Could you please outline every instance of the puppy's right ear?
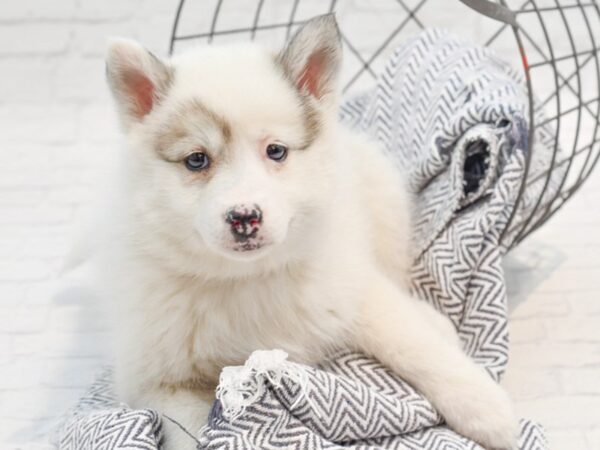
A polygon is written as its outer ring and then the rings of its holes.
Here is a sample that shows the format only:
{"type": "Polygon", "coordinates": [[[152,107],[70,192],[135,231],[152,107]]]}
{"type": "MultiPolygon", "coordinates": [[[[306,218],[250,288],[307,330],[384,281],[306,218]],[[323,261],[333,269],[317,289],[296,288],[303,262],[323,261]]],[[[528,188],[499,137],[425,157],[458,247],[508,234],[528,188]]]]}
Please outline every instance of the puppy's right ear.
{"type": "Polygon", "coordinates": [[[302,26],[287,46],[278,56],[278,61],[281,65],[287,77],[298,91],[312,96],[319,100],[328,94],[337,91],[337,81],[340,70],[342,55],[341,37],[334,14],[327,14],[312,19],[302,26]]]}
{"type": "Polygon", "coordinates": [[[123,126],[126,130],[133,124],[142,120],[165,96],[172,81],[172,71],[168,66],[138,44],[133,41],[124,39],[110,40],[106,58],[106,71],[108,82],[119,109],[123,126]]]}

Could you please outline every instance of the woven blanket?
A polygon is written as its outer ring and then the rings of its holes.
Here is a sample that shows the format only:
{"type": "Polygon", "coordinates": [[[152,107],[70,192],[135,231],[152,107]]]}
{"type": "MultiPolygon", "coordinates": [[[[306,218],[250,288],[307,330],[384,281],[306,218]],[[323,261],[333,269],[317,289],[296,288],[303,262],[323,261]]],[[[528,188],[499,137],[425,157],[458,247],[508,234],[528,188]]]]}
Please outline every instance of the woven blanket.
{"type": "MultiPolygon", "coordinates": [[[[500,236],[514,207],[529,148],[534,151],[529,172],[541,172],[548,166],[551,131],[538,127],[534,146],[528,146],[528,102],[523,79],[487,50],[467,44],[443,31],[428,30],[395,50],[371,91],[345,101],[340,115],[348,125],[367,132],[406,175],[417,200],[413,228],[415,242],[411,278],[413,294],[431,303],[450,318],[457,329],[466,352],[498,380],[507,364],[508,343],[505,281],[500,260],[513,234],[510,230],[501,245],[500,236]]],[[[285,353],[275,350],[254,353],[244,366],[226,368],[207,425],[200,430],[188,430],[191,442],[203,449],[401,449],[476,449],[482,447],[448,428],[430,403],[403,380],[364,355],[342,351],[315,369],[287,361],[285,353]]],[[[108,369],[67,416],[58,433],[57,445],[64,450],[158,449],[161,437],[161,418],[154,410],[132,410],[116,401],[112,392],[111,373],[108,369]]],[[[519,449],[543,449],[547,447],[540,426],[522,419],[519,449]]],[[[542,186],[534,184],[528,187],[516,217],[526,215],[538,198],[542,186]]],[[[547,195],[551,195],[556,184],[552,179],[547,195]]]]}

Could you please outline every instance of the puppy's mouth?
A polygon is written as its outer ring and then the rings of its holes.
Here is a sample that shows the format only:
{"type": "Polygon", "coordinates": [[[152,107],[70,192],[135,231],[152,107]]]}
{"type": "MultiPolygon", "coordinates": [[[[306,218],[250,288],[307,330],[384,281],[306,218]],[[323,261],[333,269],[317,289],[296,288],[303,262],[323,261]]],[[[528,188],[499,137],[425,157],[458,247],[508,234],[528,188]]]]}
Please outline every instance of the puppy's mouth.
{"type": "Polygon", "coordinates": [[[252,239],[248,241],[235,243],[227,248],[227,253],[230,258],[241,261],[253,261],[261,258],[269,252],[272,246],[272,242],[263,241],[263,240],[252,239]]]}
{"type": "Polygon", "coordinates": [[[232,248],[233,251],[242,253],[245,252],[250,252],[258,250],[264,247],[265,245],[261,243],[257,242],[245,242],[245,243],[237,245],[232,248]]]}

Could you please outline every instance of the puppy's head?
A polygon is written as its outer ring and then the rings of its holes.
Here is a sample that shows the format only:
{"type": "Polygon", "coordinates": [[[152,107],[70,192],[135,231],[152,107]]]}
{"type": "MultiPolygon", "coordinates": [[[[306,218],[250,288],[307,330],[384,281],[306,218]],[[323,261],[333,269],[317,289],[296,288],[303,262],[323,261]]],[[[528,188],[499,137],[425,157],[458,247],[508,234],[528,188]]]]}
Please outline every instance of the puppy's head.
{"type": "Polygon", "coordinates": [[[147,239],[162,240],[188,253],[245,261],[263,258],[276,252],[291,252],[300,246],[314,227],[327,184],[337,109],[337,78],[341,60],[340,40],[334,16],[328,15],[310,20],[278,55],[254,45],[199,48],[164,62],[131,41],[117,40],[110,45],[107,58],[107,77],[118,107],[120,118],[128,140],[128,176],[134,197],[132,207],[141,232],[152,230],[147,239]]]}

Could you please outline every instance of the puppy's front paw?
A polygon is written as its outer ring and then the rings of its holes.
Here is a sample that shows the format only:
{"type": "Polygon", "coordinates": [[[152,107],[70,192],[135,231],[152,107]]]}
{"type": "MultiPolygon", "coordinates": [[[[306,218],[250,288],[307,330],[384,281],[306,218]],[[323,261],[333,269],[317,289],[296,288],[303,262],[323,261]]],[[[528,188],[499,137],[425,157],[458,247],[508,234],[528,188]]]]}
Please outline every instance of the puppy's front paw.
{"type": "MultiPolygon", "coordinates": [[[[513,412],[510,400],[505,391],[490,378],[486,379],[471,380],[469,384],[453,391],[444,402],[444,411],[440,410],[449,426],[459,433],[477,442],[487,449],[502,450],[513,450],[517,448],[517,441],[519,429],[518,421],[513,412]]],[[[487,376],[483,374],[482,378],[487,376]]]]}

